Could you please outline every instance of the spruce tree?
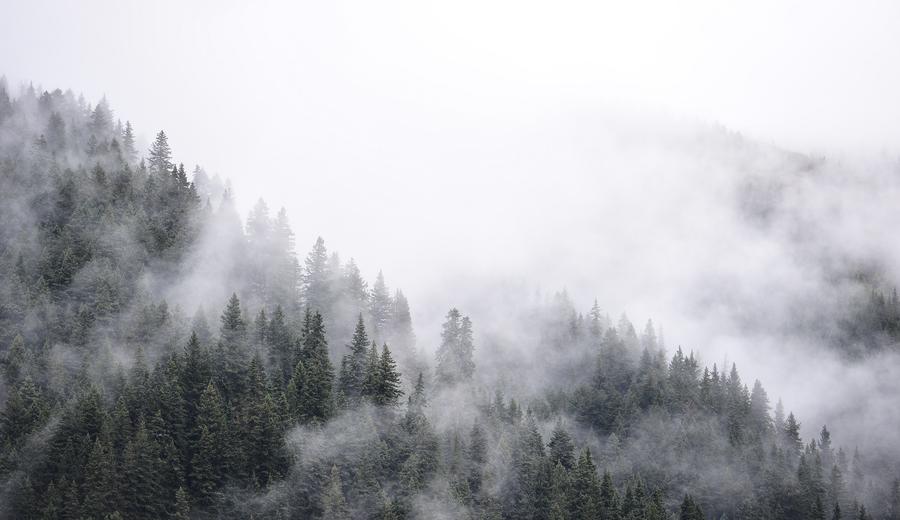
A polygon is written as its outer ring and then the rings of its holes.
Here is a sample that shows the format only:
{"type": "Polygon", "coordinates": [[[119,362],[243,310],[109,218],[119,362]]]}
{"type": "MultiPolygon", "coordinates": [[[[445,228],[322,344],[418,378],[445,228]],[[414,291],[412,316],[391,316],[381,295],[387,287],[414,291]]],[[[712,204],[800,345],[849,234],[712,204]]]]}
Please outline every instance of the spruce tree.
{"type": "Polygon", "coordinates": [[[309,324],[303,332],[301,355],[303,366],[303,384],[298,405],[299,418],[305,422],[323,422],[331,416],[334,406],[332,392],[332,388],[334,377],[333,369],[328,354],[328,348],[325,336],[325,330],[322,315],[316,311],[309,320],[309,324]]]}
{"type": "Polygon", "coordinates": [[[242,316],[240,302],[236,294],[232,295],[221,317],[220,340],[217,353],[218,359],[218,370],[217,379],[224,393],[224,399],[228,401],[238,398],[243,390],[243,381],[245,377],[245,368],[247,364],[247,341],[246,326],[242,316]]]}
{"type": "MultiPolygon", "coordinates": [[[[571,497],[569,501],[572,518],[601,518],[602,502],[604,498],[601,494],[601,488],[597,476],[597,471],[592,459],[590,449],[585,449],[582,453],[573,469],[571,480],[571,497]]],[[[603,519],[610,516],[602,516],[603,519]]]]}
{"type": "Polygon", "coordinates": [[[129,162],[133,162],[136,159],[137,153],[135,146],[135,137],[133,128],[130,121],[126,121],[124,132],[122,136],[122,142],[125,156],[129,162]]]}
{"type": "Polygon", "coordinates": [[[463,317],[459,311],[454,308],[449,311],[442,328],[441,343],[437,352],[437,372],[438,380],[444,384],[453,384],[470,380],[475,368],[473,357],[474,347],[473,343],[471,322],[468,317],[463,317]]]}
{"type": "Polygon", "coordinates": [[[339,387],[342,395],[348,405],[352,407],[359,403],[364,393],[368,363],[368,339],[362,315],[360,313],[357,323],[349,348],[350,352],[343,356],[339,379],[339,387]]]}
{"type": "Polygon", "coordinates": [[[84,499],[81,510],[84,516],[90,518],[101,518],[117,509],[116,496],[118,483],[115,473],[115,461],[109,447],[98,438],[95,441],[90,453],[85,470],[84,499]]]}
{"type": "Polygon", "coordinates": [[[128,518],[152,520],[158,518],[164,514],[167,498],[163,493],[162,466],[158,456],[159,449],[155,441],[148,433],[145,423],[141,421],[138,425],[133,438],[127,445],[124,453],[122,483],[125,500],[123,506],[123,512],[128,518]]]}
{"type": "Polygon", "coordinates": [[[168,139],[164,131],[161,130],[157,135],[149,151],[149,155],[147,161],[147,165],[151,172],[160,173],[165,173],[171,171],[174,166],[171,161],[172,157],[171,149],[168,143],[168,139]]]}
{"type": "Polygon", "coordinates": [[[706,520],[700,506],[696,503],[691,495],[685,495],[679,510],[679,520],[706,520]]]}
{"type": "Polygon", "coordinates": [[[329,266],[327,251],[324,240],[318,236],[312,250],[306,258],[302,281],[304,299],[307,307],[313,311],[322,312],[327,312],[330,308],[332,296],[331,279],[331,274],[329,266]]]}
{"type": "Polygon", "coordinates": [[[342,484],[339,472],[336,466],[332,466],[328,485],[325,489],[322,499],[323,520],[349,520],[350,516],[347,504],[343,493],[342,484]]]}
{"type": "Polygon", "coordinates": [[[201,503],[208,504],[212,501],[213,495],[222,483],[227,459],[227,419],[219,393],[215,386],[210,382],[202,394],[195,428],[199,432],[196,436],[196,443],[192,450],[194,454],[191,464],[192,469],[191,480],[192,495],[201,503]]]}
{"type": "Polygon", "coordinates": [[[396,406],[400,398],[403,394],[401,387],[401,377],[399,372],[397,371],[396,364],[390,354],[387,344],[383,344],[382,353],[378,363],[376,391],[373,401],[376,405],[385,406],[396,406]]]}
{"type": "Polygon", "coordinates": [[[553,465],[560,464],[567,470],[571,470],[574,466],[575,462],[574,455],[574,446],[570,436],[563,426],[561,422],[558,422],[553,431],[548,446],[550,451],[549,456],[550,461],[553,465]]]}
{"type": "Polygon", "coordinates": [[[391,320],[391,312],[393,303],[384,279],[383,273],[379,270],[371,295],[371,311],[374,329],[372,338],[376,341],[386,341],[391,320]]]}
{"type": "Polygon", "coordinates": [[[398,289],[392,299],[390,335],[390,343],[398,353],[401,364],[415,353],[416,336],[413,330],[410,310],[408,301],[403,292],[398,289]]]}
{"type": "Polygon", "coordinates": [[[179,487],[175,496],[175,507],[174,520],[191,520],[191,515],[190,501],[188,495],[184,488],[179,487]]]}

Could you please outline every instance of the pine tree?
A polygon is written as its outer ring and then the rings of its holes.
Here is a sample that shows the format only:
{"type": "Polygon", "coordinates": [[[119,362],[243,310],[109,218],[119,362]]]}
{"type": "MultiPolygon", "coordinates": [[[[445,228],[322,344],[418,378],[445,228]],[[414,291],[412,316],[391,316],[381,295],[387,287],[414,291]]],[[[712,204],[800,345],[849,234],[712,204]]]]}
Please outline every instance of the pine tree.
{"type": "Polygon", "coordinates": [[[798,455],[802,449],[803,445],[800,435],[800,425],[795,418],[792,412],[790,412],[784,425],[784,434],[788,447],[793,454],[798,455]]]}
{"type": "Polygon", "coordinates": [[[250,474],[254,476],[256,486],[264,487],[278,479],[283,473],[287,464],[287,459],[283,433],[274,400],[269,393],[265,393],[261,400],[251,404],[248,414],[248,433],[247,438],[250,443],[247,449],[247,458],[250,474]]]}
{"type": "Polygon", "coordinates": [[[468,471],[468,484],[473,494],[477,495],[480,492],[483,480],[483,467],[487,459],[487,440],[483,430],[479,424],[475,422],[470,434],[470,441],[468,447],[469,468],[468,471]]]}
{"type": "Polygon", "coordinates": [[[455,307],[448,312],[446,321],[443,325],[441,336],[442,340],[437,352],[437,372],[438,380],[444,384],[451,384],[470,380],[474,371],[472,328],[471,323],[468,317],[463,317],[455,307]]]}
{"type": "Polygon", "coordinates": [[[289,379],[293,370],[293,366],[291,353],[292,339],[290,331],[285,322],[285,315],[281,305],[278,305],[268,323],[267,337],[269,346],[269,357],[272,364],[280,370],[280,379],[285,380],[289,379]]]}
{"type": "Polygon", "coordinates": [[[360,313],[357,323],[349,348],[350,352],[343,357],[341,367],[339,379],[339,387],[342,395],[348,405],[352,407],[359,403],[363,395],[368,365],[368,339],[362,315],[360,313]]]}
{"type": "Polygon", "coordinates": [[[166,499],[163,495],[162,490],[163,485],[161,464],[157,454],[159,449],[154,440],[149,435],[145,424],[142,420],[138,425],[133,439],[127,444],[123,459],[123,472],[122,479],[124,495],[126,499],[122,512],[130,518],[151,520],[164,515],[166,499]]]}
{"type": "Polygon", "coordinates": [[[550,462],[554,465],[559,464],[567,470],[571,470],[574,466],[575,462],[574,455],[574,446],[570,436],[563,426],[561,422],[558,422],[552,433],[548,446],[550,450],[549,456],[550,462]]]}
{"type": "Polygon", "coordinates": [[[373,333],[373,339],[376,341],[386,341],[391,319],[391,312],[393,303],[385,282],[383,274],[380,270],[372,290],[371,299],[371,311],[374,328],[373,333]]]}
{"type": "Polygon", "coordinates": [[[413,329],[409,305],[407,299],[402,291],[397,290],[392,300],[390,335],[391,344],[399,354],[401,363],[414,355],[415,351],[416,338],[413,329]]]}
{"type": "Polygon", "coordinates": [[[246,337],[246,326],[242,316],[240,302],[236,294],[232,294],[226,308],[221,317],[220,340],[218,348],[218,363],[219,367],[217,377],[226,401],[238,398],[243,390],[244,372],[247,365],[246,337]]]}
{"type": "Polygon", "coordinates": [[[306,258],[304,272],[302,276],[302,282],[304,298],[307,306],[310,310],[320,312],[327,312],[330,308],[332,296],[331,291],[331,273],[329,267],[327,251],[324,240],[318,236],[312,250],[306,258]]]}
{"type": "Polygon", "coordinates": [[[350,517],[347,504],[343,493],[342,484],[339,472],[336,466],[332,466],[329,483],[324,492],[322,499],[322,508],[323,512],[322,517],[325,520],[349,520],[350,517]]]}
{"type": "Polygon", "coordinates": [[[373,398],[373,402],[377,405],[384,406],[396,406],[404,392],[401,389],[401,377],[391,356],[387,344],[383,344],[382,353],[378,363],[377,375],[376,392],[373,398]]]}
{"type": "Polygon", "coordinates": [[[116,491],[117,481],[115,473],[115,462],[112,454],[108,447],[99,439],[96,439],[92,448],[85,469],[84,500],[81,510],[83,516],[90,518],[101,518],[105,515],[116,510],[116,491]]]}
{"type": "Polygon", "coordinates": [[[161,130],[157,135],[149,151],[149,156],[147,161],[150,172],[161,173],[166,173],[172,170],[173,165],[171,161],[172,157],[171,149],[168,143],[168,139],[164,131],[161,130]]]}
{"type": "Polygon", "coordinates": [[[211,502],[213,495],[222,483],[226,467],[227,453],[227,421],[219,393],[213,384],[209,382],[201,397],[196,424],[198,434],[196,444],[193,449],[194,457],[191,462],[192,470],[191,480],[192,494],[201,503],[207,504],[211,502]]]}
{"type": "Polygon", "coordinates": [[[613,484],[611,475],[609,471],[605,471],[600,484],[599,502],[601,517],[616,520],[620,517],[620,502],[618,494],[613,484]]]}
{"type": "Polygon", "coordinates": [[[0,439],[14,446],[46,422],[49,415],[49,408],[40,390],[27,375],[23,380],[14,386],[9,394],[3,410],[0,414],[0,439]]]}
{"type": "Polygon", "coordinates": [[[175,496],[175,509],[174,520],[191,520],[191,514],[190,501],[187,492],[181,487],[179,487],[175,496]]]}
{"type": "Polygon", "coordinates": [[[130,162],[132,162],[136,159],[137,153],[135,146],[135,137],[133,128],[130,121],[126,121],[124,132],[122,136],[123,147],[126,159],[130,162]]]}
{"type": "Polygon", "coordinates": [[[315,312],[308,321],[308,325],[303,332],[302,345],[300,354],[303,365],[303,382],[298,409],[299,418],[305,422],[323,422],[329,418],[333,412],[332,389],[334,377],[333,369],[328,354],[328,348],[325,336],[325,330],[322,316],[319,312],[315,312]]]}
{"type": "Polygon", "coordinates": [[[705,517],[700,506],[696,503],[691,495],[685,495],[679,511],[679,520],[705,520],[705,517]]]}
{"type": "MultiPolygon", "coordinates": [[[[598,481],[596,467],[593,462],[589,448],[585,449],[582,453],[573,469],[571,481],[571,491],[572,495],[569,501],[572,518],[601,518],[602,500],[600,483],[598,481]]],[[[602,516],[603,519],[610,516],[602,516]]]]}
{"type": "Polygon", "coordinates": [[[294,420],[301,420],[303,398],[305,378],[305,372],[302,361],[298,361],[295,366],[285,392],[285,397],[290,414],[294,420]]]}
{"type": "Polygon", "coordinates": [[[365,374],[362,390],[362,395],[367,398],[374,401],[378,394],[380,386],[380,359],[375,341],[373,341],[370,346],[367,356],[365,374]]]}

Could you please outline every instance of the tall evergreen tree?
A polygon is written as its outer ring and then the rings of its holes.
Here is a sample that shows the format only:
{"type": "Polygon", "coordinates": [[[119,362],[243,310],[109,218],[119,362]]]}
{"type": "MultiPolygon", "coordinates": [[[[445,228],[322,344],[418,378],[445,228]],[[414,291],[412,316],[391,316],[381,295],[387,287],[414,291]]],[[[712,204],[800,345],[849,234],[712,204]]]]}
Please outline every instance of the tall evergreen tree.
{"type": "Polygon", "coordinates": [[[191,462],[192,470],[191,480],[192,494],[200,503],[209,504],[213,499],[214,494],[219,488],[223,482],[228,457],[226,450],[235,448],[228,445],[227,419],[219,393],[213,384],[209,382],[201,397],[196,424],[198,433],[196,443],[192,451],[194,456],[191,462]]]}
{"type": "Polygon", "coordinates": [[[322,518],[325,520],[349,520],[350,516],[347,504],[343,493],[342,484],[339,472],[336,466],[332,466],[329,482],[322,497],[322,507],[323,513],[322,518]]]}
{"type": "Polygon", "coordinates": [[[171,161],[172,157],[172,153],[168,141],[167,135],[161,130],[157,135],[149,151],[149,155],[147,161],[147,165],[151,172],[160,173],[166,173],[172,170],[174,166],[171,161]]]}
{"type": "Polygon", "coordinates": [[[339,378],[339,385],[342,397],[350,407],[358,404],[363,395],[367,372],[368,340],[362,315],[360,313],[357,323],[349,348],[350,352],[343,356],[339,378]]]}
{"type": "Polygon", "coordinates": [[[323,239],[319,236],[306,260],[302,280],[304,299],[308,308],[313,311],[320,312],[327,312],[330,308],[332,299],[331,274],[329,266],[327,250],[323,239]]]}
{"type": "Polygon", "coordinates": [[[437,375],[440,382],[446,384],[451,384],[470,380],[474,372],[475,367],[473,357],[474,348],[471,322],[468,317],[463,317],[459,311],[454,308],[449,311],[445,322],[442,327],[441,342],[437,352],[437,375]]]}
{"type": "Polygon", "coordinates": [[[391,314],[393,303],[384,278],[383,274],[380,270],[372,289],[371,298],[371,311],[373,323],[373,339],[377,342],[383,342],[387,340],[392,317],[391,314]]]}
{"type": "Polygon", "coordinates": [[[303,382],[298,409],[300,419],[307,422],[323,422],[331,416],[334,406],[332,392],[332,388],[334,377],[333,369],[329,358],[324,325],[322,315],[316,311],[308,320],[308,324],[302,334],[302,346],[300,354],[303,367],[303,382]]]}
{"type": "Polygon", "coordinates": [[[378,361],[377,376],[373,401],[376,405],[385,406],[394,406],[398,404],[400,398],[403,394],[401,387],[401,376],[386,344],[383,344],[382,353],[378,361]]]}

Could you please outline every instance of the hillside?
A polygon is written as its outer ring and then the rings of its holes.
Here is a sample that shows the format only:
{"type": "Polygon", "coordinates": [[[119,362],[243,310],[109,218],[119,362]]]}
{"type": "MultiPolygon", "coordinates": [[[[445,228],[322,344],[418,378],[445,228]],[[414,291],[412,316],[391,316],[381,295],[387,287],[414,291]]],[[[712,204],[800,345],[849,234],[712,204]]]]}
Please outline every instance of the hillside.
{"type": "MultiPolygon", "coordinates": [[[[636,328],[625,315],[614,321],[598,306],[578,310],[565,293],[537,303],[514,323],[541,344],[539,372],[554,384],[526,393],[504,382],[517,377],[515,359],[488,368],[475,365],[475,349],[491,348],[463,309],[449,309],[442,330],[414,330],[409,304],[402,290],[390,291],[383,273],[367,282],[355,262],[329,252],[323,239],[301,238],[313,246],[301,262],[285,210],[273,214],[261,200],[244,221],[236,212],[227,183],[195,166],[188,175],[161,130],[146,152],[137,149],[131,122],[121,123],[105,99],[92,105],[68,91],[27,88],[16,94],[0,82],[0,459],[0,517],[21,519],[293,518],[360,519],[434,518],[585,519],[613,520],[726,518],[741,519],[900,518],[900,472],[896,461],[868,458],[866,446],[846,446],[823,425],[817,438],[804,440],[788,394],[774,404],[761,384],[732,366],[702,366],[697,352],[666,344],[652,321],[636,328]]],[[[888,284],[872,283],[865,305],[851,306],[834,346],[854,345],[852,352],[893,348],[900,330],[900,304],[888,284]]],[[[748,200],[745,210],[763,226],[774,208],[764,198],[748,200]]]]}

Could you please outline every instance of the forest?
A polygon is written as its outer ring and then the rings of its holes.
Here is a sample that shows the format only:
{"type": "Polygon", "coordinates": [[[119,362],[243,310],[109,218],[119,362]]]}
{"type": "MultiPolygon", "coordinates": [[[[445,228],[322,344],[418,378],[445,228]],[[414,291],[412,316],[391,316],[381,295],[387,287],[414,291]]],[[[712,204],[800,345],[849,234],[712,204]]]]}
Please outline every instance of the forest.
{"type": "MultiPolygon", "coordinates": [[[[614,321],[598,303],[579,310],[563,290],[542,301],[519,326],[537,338],[541,371],[551,383],[525,391],[506,382],[516,375],[478,367],[475,350],[492,348],[463,309],[448,309],[441,330],[414,330],[410,305],[402,290],[390,290],[383,273],[367,281],[355,261],[329,251],[323,238],[302,237],[312,248],[301,256],[285,210],[273,213],[261,200],[244,220],[235,208],[229,183],[197,166],[189,170],[176,161],[164,130],[157,133],[148,150],[138,149],[134,126],[118,119],[105,98],[93,104],[69,90],[46,91],[30,86],[14,93],[4,80],[0,89],[0,518],[66,520],[251,518],[260,519],[404,519],[408,518],[662,520],[735,519],[900,520],[900,467],[895,461],[867,456],[867,447],[841,443],[840,433],[816,424],[814,439],[801,437],[801,418],[790,411],[791,396],[769,397],[761,382],[731,366],[703,363],[702,349],[668,345],[652,320],[637,328],[624,313],[614,321]]],[[[875,286],[839,323],[843,336],[868,349],[890,348],[900,336],[900,303],[892,287],[875,286]]]]}

